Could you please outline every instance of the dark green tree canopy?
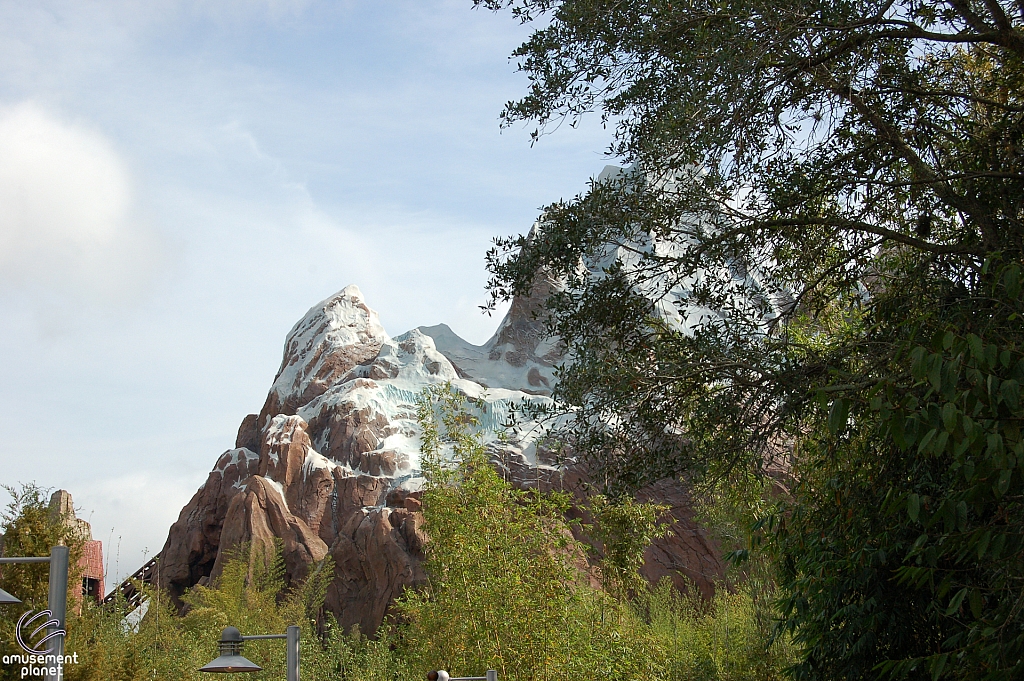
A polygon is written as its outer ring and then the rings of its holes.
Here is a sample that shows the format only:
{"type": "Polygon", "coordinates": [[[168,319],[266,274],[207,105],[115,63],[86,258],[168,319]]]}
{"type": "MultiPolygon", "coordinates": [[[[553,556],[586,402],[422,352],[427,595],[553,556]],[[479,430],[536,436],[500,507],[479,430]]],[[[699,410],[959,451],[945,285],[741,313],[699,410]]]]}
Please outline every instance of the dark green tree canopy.
{"type": "Polygon", "coordinates": [[[632,169],[547,208],[535,234],[500,240],[489,255],[494,301],[527,292],[539,271],[564,285],[548,302],[552,327],[571,355],[554,393],[560,409],[576,415],[566,436],[613,480],[627,486],[669,473],[699,480],[727,479],[733,470],[760,470],[773,455],[790,454],[796,481],[792,497],[759,526],[788,592],[780,616],[806,648],[798,674],[808,678],[871,678],[879,673],[940,678],[1011,678],[1024,672],[1024,531],[1020,384],[1024,381],[1022,274],[1024,251],[1024,3],[1001,0],[894,1],[644,0],[478,0],[475,5],[507,10],[539,27],[513,55],[532,83],[526,96],[505,106],[504,122],[535,122],[537,140],[549,124],[595,112],[615,130],[609,153],[632,169]]]}
{"type": "MultiPolygon", "coordinates": [[[[624,403],[634,402],[629,435],[615,444],[630,450],[645,442],[645,468],[650,468],[652,450],[665,449],[664,415],[641,424],[652,405],[672,403],[671,415],[720,413],[738,427],[698,436],[699,424],[687,422],[693,448],[710,439],[717,451],[750,451],[752,437],[763,445],[793,426],[813,388],[872,384],[871,364],[894,354],[892,339],[867,342],[862,333],[832,329],[828,343],[815,343],[790,329],[792,321],[841,306],[861,311],[886,299],[910,308],[895,317],[905,321],[950,308],[980,286],[989,259],[989,282],[1022,257],[1022,171],[1021,8],[1010,3],[732,2],[494,2],[479,2],[493,8],[509,6],[525,20],[549,13],[549,22],[514,53],[533,83],[528,96],[505,107],[505,121],[571,119],[595,109],[617,126],[611,153],[640,169],[624,179],[596,184],[583,196],[548,207],[540,235],[503,240],[490,256],[495,300],[526,291],[539,267],[566,281],[566,292],[552,300],[555,327],[580,361],[563,376],[562,397],[588,411],[621,413],[624,403]],[[686,300],[671,299],[685,311],[711,309],[717,314],[695,321],[696,333],[679,339],[650,321],[651,313],[684,281],[686,300]],[[607,262],[610,246],[634,255],[630,268],[607,262]],[[687,346],[653,358],[650,338],[687,346]],[[621,378],[596,393],[593,373],[621,378]],[[603,276],[579,267],[580,262],[603,263],[603,276]],[[717,389],[694,391],[690,381],[717,389]]],[[[667,448],[689,466],[686,452],[667,448]]]]}

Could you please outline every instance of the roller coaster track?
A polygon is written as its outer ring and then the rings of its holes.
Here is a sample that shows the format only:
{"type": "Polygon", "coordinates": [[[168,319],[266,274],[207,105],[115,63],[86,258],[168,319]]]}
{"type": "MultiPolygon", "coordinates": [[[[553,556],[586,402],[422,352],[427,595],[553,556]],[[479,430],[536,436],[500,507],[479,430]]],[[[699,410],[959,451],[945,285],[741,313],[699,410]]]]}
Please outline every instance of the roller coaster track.
{"type": "Polygon", "coordinates": [[[126,614],[132,612],[142,605],[145,595],[138,587],[138,584],[157,585],[159,571],[158,567],[160,555],[159,552],[144,565],[104,597],[102,601],[104,605],[113,603],[120,592],[127,605],[126,614]]]}

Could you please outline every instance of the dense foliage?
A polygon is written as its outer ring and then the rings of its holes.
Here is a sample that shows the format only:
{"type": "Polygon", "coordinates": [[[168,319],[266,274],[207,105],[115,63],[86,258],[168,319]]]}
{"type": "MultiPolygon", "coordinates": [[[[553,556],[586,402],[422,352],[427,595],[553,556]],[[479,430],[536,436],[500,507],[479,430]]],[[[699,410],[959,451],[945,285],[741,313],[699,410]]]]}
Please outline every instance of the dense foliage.
{"type": "Polygon", "coordinates": [[[763,601],[746,584],[732,592],[723,588],[707,603],[695,588],[691,596],[679,595],[667,580],[652,591],[637,576],[644,550],[662,530],[657,519],[664,509],[654,505],[599,497],[587,507],[593,521],[578,529],[603,549],[587,563],[585,545],[574,540],[564,519],[569,499],[561,495],[523,492],[502,479],[485,458],[474,410],[481,408],[446,386],[426,390],[419,412],[428,485],[423,500],[429,541],[425,566],[431,578],[424,589],[407,594],[397,605],[398,625],[391,631],[410,670],[445,668],[457,674],[476,675],[491,667],[506,679],[590,679],[602,676],[689,681],[769,681],[782,678],[782,670],[792,659],[793,648],[785,637],[769,649],[770,624],[759,611],[763,601]]]}
{"type": "MultiPolygon", "coordinates": [[[[18,487],[5,485],[5,489],[12,499],[0,516],[0,528],[3,532],[3,555],[9,557],[49,557],[52,547],[62,545],[69,547],[70,563],[67,602],[69,610],[74,611],[77,593],[81,591],[81,571],[77,568],[84,540],[58,511],[49,507],[47,491],[30,483],[18,487]]],[[[17,654],[22,652],[15,642],[14,632],[19,617],[29,609],[36,611],[46,610],[48,603],[49,564],[4,565],[0,574],[0,586],[22,601],[21,605],[0,605],[0,655],[17,654]]],[[[19,678],[18,670],[7,666],[0,666],[0,680],[19,678]]]]}
{"type": "Polygon", "coordinates": [[[623,680],[656,677],[664,654],[626,604],[589,585],[584,552],[562,520],[570,500],[563,493],[539,494],[521,491],[504,481],[487,459],[472,412],[466,408],[465,397],[444,387],[428,390],[419,410],[423,426],[423,467],[430,483],[424,496],[425,526],[430,537],[425,566],[430,579],[423,589],[405,595],[397,611],[406,625],[402,630],[403,645],[417,668],[445,668],[457,675],[480,675],[488,668],[496,669],[502,679],[590,679],[613,668],[623,680]]]}
{"type": "Polygon", "coordinates": [[[684,474],[699,483],[764,472],[769,461],[788,458],[794,478],[791,494],[756,529],[779,571],[782,625],[804,647],[797,678],[1017,678],[1024,674],[1024,532],[1020,385],[1023,381],[1024,105],[1024,6],[1005,0],[687,0],[476,0],[541,25],[514,55],[532,83],[527,96],[505,107],[505,122],[536,121],[538,139],[547,124],[597,111],[615,130],[610,153],[632,168],[546,209],[539,229],[527,237],[501,240],[489,256],[495,300],[530,291],[538,271],[564,285],[549,301],[551,326],[574,359],[560,374],[554,397],[575,416],[570,436],[577,448],[624,487],[667,474],[684,474]]]}
{"type": "Polygon", "coordinates": [[[651,632],[667,652],[664,679],[675,681],[780,681],[786,677],[784,671],[795,659],[795,648],[780,640],[768,647],[772,622],[766,616],[765,604],[749,582],[742,582],[734,590],[718,589],[712,599],[706,601],[696,592],[681,594],[666,580],[645,595],[638,602],[649,624],[651,632]]]}
{"type": "MultiPolygon", "coordinates": [[[[215,587],[195,587],[184,596],[188,614],[181,618],[166,596],[151,592],[144,613],[130,613],[122,599],[103,607],[81,596],[81,579],[77,566],[83,540],[73,525],[49,508],[44,490],[32,484],[5,488],[12,498],[2,518],[5,556],[47,556],[52,545],[63,544],[71,548],[71,558],[65,652],[77,654],[78,663],[63,667],[66,681],[142,681],[191,679],[197,681],[207,676],[196,671],[216,656],[221,629],[230,624],[249,634],[282,633],[289,624],[301,625],[303,679],[329,679],[349,668],[360,669],[359,681],[390,681],[394,676],[389,653],[384,664],[377,645],[357,636],[345,636],[328,622],[316,624],[332,570],[329,561],[315,568],[302,586],[286,591],[281,551],[268,558],[261,553],[251,556],[244,548],[228,561],[215,587]]],[[[47,564],[21,567],[4,566],[0,586],[24,600],[25,606],[4,606],[0,613],[3,654],[20,654],[13,636],[16,621],[25,608],[46,609],[48,582],[47,564]]],[[[265,669],[252,679],[282,678],[285,674],[284,647],[277,641],[247,642],[244,654],[265,669]]],[[[0,665],[0,679],[22,679],[22,664],[0,665]]]]}
{"type": "MultiPolygon", "coordinates": [[[[197,670],[217,656],[217,643],[224,626],[237,626],[245,635],[283,633],[291,623],[301,626],[301,658],[303,679],[329,679],[340,667],[348,646],[321,646],[314,618],[322,602],[331,566],[322,564],[303,585],[287,592],[284,587],[284,568],[280,550],[268,561],[260,551],[250,558],[248,550],[241,550],[227,563],[215,587],[196,587],[186,594],[187,614],[181,618],[166,596],[151,592],[143,617],[138,612],[127,616],[124,602],[101,607],[91,603],[69,621],[67,650],[79,653],[79,664],[65,667],[66,681],[122,681],[208,678],[197,670]]],[[[243,654],[265,670],[251,675],[252,679],[277,679],[285,677],[285,652],[280,641],[247,641],[243,654]]],[[[329,629],[326,636],[340,642],[340,633],[329,629]]]]}

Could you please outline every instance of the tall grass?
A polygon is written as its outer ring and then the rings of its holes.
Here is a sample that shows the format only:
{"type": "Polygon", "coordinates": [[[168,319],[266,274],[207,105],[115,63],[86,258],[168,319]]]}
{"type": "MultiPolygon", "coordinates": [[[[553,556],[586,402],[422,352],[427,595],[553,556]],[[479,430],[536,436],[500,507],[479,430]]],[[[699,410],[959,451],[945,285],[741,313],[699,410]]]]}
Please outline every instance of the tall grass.
{"type": "Polygon", "coordinates": [[[795,649],[785,637],[772,642],[772,627],[768,600],[764,595],[756,594],[749,583],[736,584],[731,591],[720,585],[712,599],[706,601],[692,589],[689,594],[679,594],[666,579],[637,602],[652,634],[666,652],[664,678],[668,681],[771,681],[784,678],[784,670],[795,661],[795,649]]]}

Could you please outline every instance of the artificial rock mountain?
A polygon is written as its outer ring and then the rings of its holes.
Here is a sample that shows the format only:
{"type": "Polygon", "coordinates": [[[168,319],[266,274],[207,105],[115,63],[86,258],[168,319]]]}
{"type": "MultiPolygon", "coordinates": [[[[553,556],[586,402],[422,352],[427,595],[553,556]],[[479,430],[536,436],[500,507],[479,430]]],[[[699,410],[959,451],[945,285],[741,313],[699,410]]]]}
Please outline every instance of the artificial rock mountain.
{"type": "MultiPolygon", "coordinates": [[[[301,580],[313,564],[330,555],[335,566],[325,605],[346,629],[357,623],[364,632],[375,632],[395,596],[424,579],[421,563],[426,536],[419,498],[422,481],[419,470],[416,400],[425,385],[450,382],[455,389],[487,402],[484,429],[490,431],[506,420],[515,402],[546,400],[560,356],[560,346],[545,336],[536,314],[548,288],[539,284],[531,296],[516,299],[492,339],[483,346],[470,345],[444,325],[416,329],[391,339],[354,285],[314,306],[287,336],[283,361],[261,412],[242,419],[234,447],[220,456],[204,484],[182,510],[160,554],[160,584],[177,598],[189,587],[216,579],[231,548],[246,542],[265,551],[280,539],[288,580],[301,580]]],[[[675,481],[664,480],[639,492],[641,499],[669,504],[674,522],[671,532],[647,550],[643,574],[653,582],[668,575],[681,587],[690,579],[706,594],[722,573],[722,563],[702,530],[692,520],[686,489],[675,481]]],[[[527,434],[515,440],[489,443],[493,463],[517,486],[559,487],[582,497],[587,476],[579,467],[555,460],[527,434]]]]}

